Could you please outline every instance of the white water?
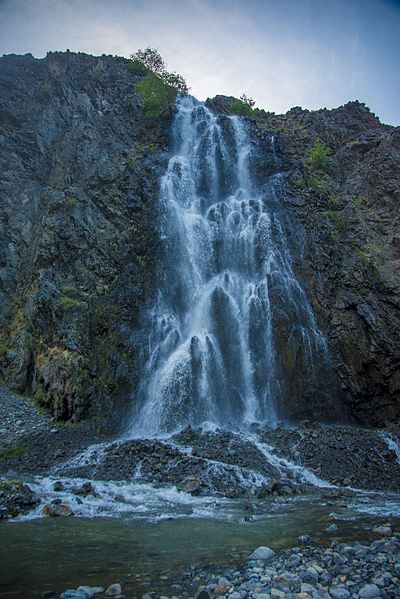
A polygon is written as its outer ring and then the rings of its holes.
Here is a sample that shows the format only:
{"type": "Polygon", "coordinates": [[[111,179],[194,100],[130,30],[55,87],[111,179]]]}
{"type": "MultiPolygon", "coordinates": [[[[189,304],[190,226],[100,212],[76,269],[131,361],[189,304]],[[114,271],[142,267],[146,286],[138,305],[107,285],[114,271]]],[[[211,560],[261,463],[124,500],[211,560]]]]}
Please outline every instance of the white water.
{"type": "Polygon", "coordinates": [[[385,441],[386,442],[389,449],[395,453],[397,463],[400,464],[400,443],[395,439],[394,439],[392,435],[388,433],[383,432],[382,431],[381,436],[385,441]]]}
{"type": "Polygon", "coordinates": [[[256,422],[274,426],[284,411],[282,407],[294,378],[298,378],[303,393],[311,393],[318,365],[326,356],[326,343],[318,329],[309,303],[293,272],[287,242],[280,219],[277,191],[282,184],[282,175],[278,170],[273,137],[270,141],[271,174],[260,185],[251,171],[255,150],[248,135],[245,122],[238,117],[217,117],[203,105],[188,97],[180,100],[173,130],[174,151],[161,185],[162,233],[165,251],[165,262],[160,273],[159,296],[150,316],[152,328],[148,347],[144,350],[142,383],[133,403],[138,406],[129,429],[129,436],[144,437],[161,436],[189,425],[243,429],[256,422]],[[283,331],[277,348],[277,326],[283,331]]]}

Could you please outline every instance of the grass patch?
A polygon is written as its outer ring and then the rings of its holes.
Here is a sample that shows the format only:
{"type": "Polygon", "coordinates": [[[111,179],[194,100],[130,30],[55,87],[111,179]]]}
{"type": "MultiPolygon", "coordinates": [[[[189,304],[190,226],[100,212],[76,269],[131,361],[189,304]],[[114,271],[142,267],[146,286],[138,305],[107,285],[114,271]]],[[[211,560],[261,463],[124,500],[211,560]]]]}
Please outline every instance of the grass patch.
{"type": "Polygon", "coordinates": [[[319,179],[313,176],[308,178],[308,185],[314,188],[314,189],[321,190],[323,191],[328,189],[329,185],[327,181],[319,179]]]}
{"type": "Polygon", "coordinates": [[[353,205],[356,207],[361,207],[364,203],[364,199],[359,196],[357,196],[357,197],[353,199],[353,205]]]}
{"type": "Polygon", "coordinates": [[[2,450],[0,450],[0,459],[13,459],[18,458],[25,454],[29,451],[29,446],[25,444],[21,444],[13,447],[9,447],[2,450]]]}
{"type": "Polygon", "coordinates": [[[76,309],[77,309],[81,306],[81,302],[73,298],[66,296],[63,297],[59,299],[59,306],[65,311],[70,311],[76,309]]]}
{"type": "Polygon", "coordinates": [[[62,286],[61,291],[65,294],[72,295],[76,295],[77,291],[76,287],[73,285],[69,284],[62,286]]]}

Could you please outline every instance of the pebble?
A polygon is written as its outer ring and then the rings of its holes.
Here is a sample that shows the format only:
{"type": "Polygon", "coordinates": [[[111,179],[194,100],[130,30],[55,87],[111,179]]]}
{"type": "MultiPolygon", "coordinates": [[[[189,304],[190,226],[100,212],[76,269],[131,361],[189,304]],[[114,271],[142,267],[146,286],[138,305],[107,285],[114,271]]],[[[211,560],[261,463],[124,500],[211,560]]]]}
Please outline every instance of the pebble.
{"type": "Polygon", "coordinates": [[[368,584],[363,587],[362,588],[359,593],[359,597],[363,599],[373,599],[378,598],[382,595],[381,594],[380,590],[376,584],[368,584]]]}
{"type": "MultiPolygon", "coordinates": [[[[217,566],[212,572],[192,566],[179,577],[179,584],[171,584],[171,599],[176,599],[175,594],[181,597],[193,597],[199,599],[298,599],[390,599],[400,596],[399,590],[400,564],[400,535],[394,535],[390,539],[344,544],[335,539],[329,547],[310,545],[288,549],[277,554],[267,546],[258,547],[242,565],[242,570],[224,569],[217,566]]],[[[60,599],[91,599],[90,588],[82,586],[76,591],[67,590],[60,599]]],[[[103,597],[121,597],[121,585],[116,583],[108,588],[103,597]]],[[[147,592],[141,599],[154,599],[162,596],[153,588],[154,592],[147,592]]]]}
{"type": "Polygon", "coordinates": [[[120,597],[122,594],[122,589],[121,584],[117,583],[115,583],[110,585],[107,589],[104,594],[107,597],[120,597]]]}
{"type": "Polygon", "coordinates": [[[90,599],[97,596],[98,595],[102,594],[104,591],[103,587],[92,587],[84,585],[81,586],[77,588],[78,592],[82,591],[86,592],[89,596],[90,599]]]}
{"type": "Polygon", "coordinates": [[[253,560],[268,561],[274,557],[275,553],[271,548],[264,546],[260,546],[249,556],[248,560],[253,560]]]}

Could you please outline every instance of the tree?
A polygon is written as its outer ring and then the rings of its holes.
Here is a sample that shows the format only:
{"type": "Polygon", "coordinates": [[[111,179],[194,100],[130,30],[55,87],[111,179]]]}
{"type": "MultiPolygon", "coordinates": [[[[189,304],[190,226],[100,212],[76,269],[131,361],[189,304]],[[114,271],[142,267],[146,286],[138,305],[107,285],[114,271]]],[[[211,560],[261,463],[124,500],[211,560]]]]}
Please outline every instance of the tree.
{"type": "Polygon", "coordinates": [[[183,76],[175,72],[170,72],[167,70],[167,66],[157,49],[146,47],[148,48],[138,50],[130,56],[132,62],[131,70],[137,74],[139,70],[137,66],[137,63],[141,64],[152,73],[161,79],[163,83],[176,89],[183,94],[188,94],[190,88],[188,86],[183,76]]]}
{"type": "Polygon", "coordinates": [[[240,100],[244,103],[253,108],[255,104],[255,102],[253,98],[248,96],[244,93],[240,96],[240,100]]]}
{"type": "Polygon", "coordinates": [[[138,50],[129,57],[133,60],[136,60],[142,63],[143,65],[154,73],[159,74],[164,74],[166,71],[166,66],[164,61],[161,56],[157,50],[153,48],[147,47],[148,48],[138,50]]]}

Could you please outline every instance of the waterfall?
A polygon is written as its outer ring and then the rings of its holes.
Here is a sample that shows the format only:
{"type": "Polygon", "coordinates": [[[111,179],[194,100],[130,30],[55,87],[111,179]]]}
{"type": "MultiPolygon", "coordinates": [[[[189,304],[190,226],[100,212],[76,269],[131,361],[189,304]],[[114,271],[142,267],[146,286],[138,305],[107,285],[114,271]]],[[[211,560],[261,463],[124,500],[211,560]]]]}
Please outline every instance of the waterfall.
{"type": "Polygon", "coordinates": [[[275,165],[274,171],[261,182],[252,174],[252,163],[257,150],[249,135],[247,122],[240,117],[215,115],[207,107],[190,97],[179,99],[173,130],[173,151],[167,170],[161,182],[160,207],[162,216],[161,232],[165,258],[159,270],[159,294],[149,318],[151,325],[148,347],[144,348],[142,380],[135,398],[135,412],[130,431],[132,435],[151,436],[173,432],[188,425],[218,426],[235,430],[248,428],[252,423],[262,423],[272,426],[286,414],[284,406],[288,395],[302,394],[306,399],[315,387],[315,370],[326,354],[325,339],[319,331],[305,293],[294,274],[279,205],[279,191],[284,184],[275,154],[274,139],[270,137],[270,158],[275,165]]]}

